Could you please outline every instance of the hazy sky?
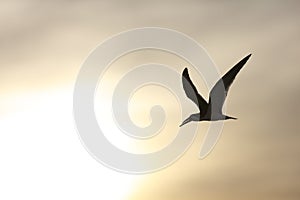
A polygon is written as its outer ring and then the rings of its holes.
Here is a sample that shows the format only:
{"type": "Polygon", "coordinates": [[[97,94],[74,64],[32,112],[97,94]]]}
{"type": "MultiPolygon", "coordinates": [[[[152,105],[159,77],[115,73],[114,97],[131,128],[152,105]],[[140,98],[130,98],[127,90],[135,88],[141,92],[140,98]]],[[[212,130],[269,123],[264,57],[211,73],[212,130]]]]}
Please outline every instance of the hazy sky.
{"type": "MultiPolygon", "coordinates": [[[[0,166],[2,177],[0,183],[6,192],[0,194],[5,199],[31,198],[48,197],[58,198],[69,197],[93,199],[107,198],[115,193],[122,193],[124,196],[113,198],[144,199],[178,200],[183,199],[300,199],[300,127],[299,122],[300,108],[298,104],[300,96],[299,83],[300,72],[298,59],[300,50],[300,4],[296,1],[125,1],[13,1],[0,1],[0,103],[0,150],[4,165],[0,166]],[[173,29],[187,34],[203,46],[214,61],[222,74],[249,52],[253,55],[230,89],[227,101],[227,113],[231,116],[236,116],[239,120],[226,122],[220,140],[212,153],[203,160],[198,160],[198,154],[208,123],[205,122],[199,126],[199,133],[193,145],[180,160],[168,168],[150,175],[136,176],[129,176],[110,171],[94,160],[80,144],[72,118],[72,93],[75,80],[81,65],[91,50],[108,37],[128,29],[147,26],[155,26],[173,29]],[[32,187],[37,187],[41,192],[38,196],[32,187]],[[10,191],[17,193],[9,198],[10,191]],[[103,178],[105,174],[112,174],[103,178]],[[106,196],[101,195],[106,191],[106,196]]],[[[143,62],[149,60],[155,53],[145,52],[146,57],[132,55],[123,61],[128,65],[132,62],[130,58],[143,62]]],[[[199,90],[207,97],[207,89],[202,84],[201,77],[193,76],[199,90]]],[[[158,58],[165,56],[164,61],[174,64],[176,59],[165,55],[154,55],[158,58]]],[[[178,61],[178,71],[183,61],[178,61]]]]}

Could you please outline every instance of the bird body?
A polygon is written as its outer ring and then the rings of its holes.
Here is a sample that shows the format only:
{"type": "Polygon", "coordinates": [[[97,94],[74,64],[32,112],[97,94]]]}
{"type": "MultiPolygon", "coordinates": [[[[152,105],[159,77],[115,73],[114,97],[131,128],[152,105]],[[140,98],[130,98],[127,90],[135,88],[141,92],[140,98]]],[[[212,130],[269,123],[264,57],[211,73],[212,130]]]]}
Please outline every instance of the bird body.
{"type": "Polygon", "coordinates": [[[229,89],[233,81],[238,73],[248,60],[252,54],[250,54],[244,58],[238,63],[234,66],[217,82],[211,90],[209,96],[209,102],[207,103],[205,99],[199,94],[196,88],[190,78],[187,67],[185,68],[182,74],[182,82],[184,90],[188,98],[194,102],[199,108],[200,112],[190,115],[187,119],[183,121],[180,127],[189,122],[194,121],[213,121],[233,119],[237,119],[238,118],[228,116],[223,114],[222,109],[229,89]]]}

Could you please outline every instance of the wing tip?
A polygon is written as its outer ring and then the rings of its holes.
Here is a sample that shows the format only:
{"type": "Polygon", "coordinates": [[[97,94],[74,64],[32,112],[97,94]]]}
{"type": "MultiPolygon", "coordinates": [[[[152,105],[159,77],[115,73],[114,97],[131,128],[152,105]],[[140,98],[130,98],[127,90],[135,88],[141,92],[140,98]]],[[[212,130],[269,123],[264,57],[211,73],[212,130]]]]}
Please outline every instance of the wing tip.
{"type": "Polygon", "coordinates": [[[252,55],[252,53],[249,54],[242,59],[238,64],[235,65],[240,66],[240,68],[244,66],[244,65],[249,59],[252,55]]]}
{"type": "Polygon", "coordinates": [[[189,68],[185,67],[182,73],[182,76],[187,77],[185,76],[189,76],[188,69],[189,68]]]}
{"type": "Polygon", "coordinates": [[[247,61],[252,55],[252,53],[248,54],[245,58],[247,61]]]}

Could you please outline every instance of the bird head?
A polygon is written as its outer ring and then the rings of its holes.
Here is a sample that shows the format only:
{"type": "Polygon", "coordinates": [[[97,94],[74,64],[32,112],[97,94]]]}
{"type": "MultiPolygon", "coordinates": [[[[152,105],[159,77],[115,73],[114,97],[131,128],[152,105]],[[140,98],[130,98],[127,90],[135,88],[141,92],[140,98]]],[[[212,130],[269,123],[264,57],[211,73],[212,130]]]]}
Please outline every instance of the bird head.
{"type": "Polygon", "coordinates": [[[187,119],[185,119],[179,127],[180,127],[192,121],[200,121],[200,113],[198,113],[190,115],[187,119]]]}

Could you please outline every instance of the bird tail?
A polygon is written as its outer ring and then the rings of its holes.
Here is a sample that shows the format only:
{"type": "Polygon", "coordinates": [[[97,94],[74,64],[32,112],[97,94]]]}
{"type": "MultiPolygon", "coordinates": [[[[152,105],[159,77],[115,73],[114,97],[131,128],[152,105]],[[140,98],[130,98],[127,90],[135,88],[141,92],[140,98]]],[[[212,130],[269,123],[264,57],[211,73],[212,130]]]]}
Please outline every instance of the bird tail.
{"type": "Polygon", "coordinates": [[[237,118],[228,116],[227,115],[225,119],[230,119],[237,120],[237,118]]]}

